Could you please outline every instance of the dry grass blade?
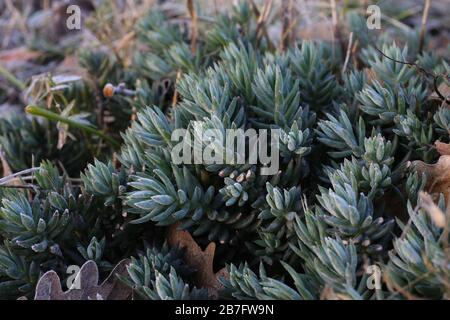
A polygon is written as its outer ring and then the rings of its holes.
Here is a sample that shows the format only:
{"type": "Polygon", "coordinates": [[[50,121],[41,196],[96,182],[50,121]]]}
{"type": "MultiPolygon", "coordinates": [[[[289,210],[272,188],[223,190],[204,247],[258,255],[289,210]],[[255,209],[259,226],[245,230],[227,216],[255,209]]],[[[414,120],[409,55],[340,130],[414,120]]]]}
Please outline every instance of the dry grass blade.
{"type": "Polygon", "coordinates": [[[281,51],[285,51],[289,44],[292,27],[291,19],[292,15],[293,6],[292,5],[292,0],[282,0],[281,11],[281,13],[283,17],[282,25],[282,29],[280,41],[280,49],[281,51]]]}
{"type": "MultiPolygon", "coordinates": [[[[13,173],[10,167],[8,162],[5,157],[3,150],[0,147],[0,158],[2,166],[3,172],[3,177],[7,177],[12,175],[13,173]]],[[[5,179],[6,178],[1,178],[3,179],[0,179],[0,184],[2,184],[2,182],[1,181],[5,179]]]]}
{"type": "Polygon", "coordinates": [[[193,0],[187,0],[187,6],[191,19],[191,52],[194,56],[196,53],[197,48],[198,28],[198,19],[196,11],[194,5],[193,0]]]}
{"type": "Polygon", "coordinates": [[[338,42],[341,48],[342,52],[345,52],[346,50],[345,44],[343,39],[339,25],[338,13],[337,10],[336,1],[334,0],[330,0],[330,3],[332,18],[333,31],[335,40],[338,42]]]}
{"type": "MultiPolygon", "coordinates": [[[[267,1],[266,1],[262,10],[259,14],[259,17],[257,22],[256,33],[257,38],[260,39],[263,34],[267,37],[267,33],[266,22],[268,18],[273,4],[273,0],[269,0],[267,1]]],[[[257,6],[253,3],[252,3],[255,9],[256,7],[257,6]]],[[[256,12],[259,12],[256,8],[256,12]]]]}
{"type": "Polygon", "coordinates": [[[429,14],[430,4],[431,6],[431,0],[425,0],[422,18],[421,22],[421,26],[419,38],[419,46],[418,51],[421,52],[422,52],[424,46],[426,30],[426,26],[429,14]]]}
{"type": "Polygon", "coordinates": [[[350,57],[352,53],[353,36],[353,32],[351,32],[349,36],[349,41],[348,43],[346,55],[344,63],[342,70],[342,75],[344,75],[349,61],[350,57]]]}

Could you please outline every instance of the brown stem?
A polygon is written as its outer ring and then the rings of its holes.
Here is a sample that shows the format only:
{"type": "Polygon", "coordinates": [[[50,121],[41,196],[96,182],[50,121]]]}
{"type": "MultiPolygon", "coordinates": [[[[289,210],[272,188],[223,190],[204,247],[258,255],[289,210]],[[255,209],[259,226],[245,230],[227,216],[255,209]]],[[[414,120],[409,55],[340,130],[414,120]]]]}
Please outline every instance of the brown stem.
{"type": "Polygon", "coordinates": [[[177,74],[174,87],[174,93],[172,99],[172,107],[174,108],[176,105],[178,101],[178,92],[176,87],[178,82],[181,77],[181,71],[180,69],[177,73],[177,74]]]}
{"type": "Polygon", "coordinates": [[[348,43],[346,55],[344,63],[342,70],[342,74],[343,76],[345,72],[352,52],[353,34],[353,32],[351,32],[349,36],[349,41],[348,43]]]}
{"type": "Polygon", "coordinates": [[[198,27],[198,20],[197,13],[196,13],[194,5],[193,0],[187,0],[187,6],[189,13],[191,17],[191,52],[194,56],[196,53],[197,47],[198,27]]]}
{"type": "Polygon", "coordinates": [[[342,53],[346,51],[346,47],[339,27],[338,13],[337,12],[336,0],[330,0],[331,11],[332,15],[332,23],[333,27],[334,37],[341,47],[342,53]]]}
{"type": "Polygon", "coordinates": [[[289,46],[290,36],[292,27],[291,26],[292,4],[292,0],[282,0],[281,11],[281,13],[283,17],[282,29],[280,41],[280,51],[285,51],[288,46],[289,46]]]}
{"type": "Polygon", "coordinates": [[[413,62],[397,60],[393,58],[386,55],[383,51],[376,47],[375,48],[376,50],[386,58],[393,61],[397,63],[404,64],[414,68],[425,75],[433,78],[433,84],[434,90],[440,99],[447,103],[448,104],[450,104],[450,98],[446,97],[439,91],[437,82],[440,77],[445,77],[448,75],[444,74],[437,74],[437,75],[433,73],[428,71],[422,67],[413,62]]]}
{"type": "MultiPolygon", "coordinates": [[[[273,0],[267,0],[264,5],[262,12],[259,13],[256,30],[256,36],[258,40],[264,35],[267,39],[269,46],[272,47],[272,43],[269,38],[266,26],[266,21],[268,17],[273,4],[273,0]]],[[[260,12],[259,11],[256,6],[252,0],[252,5],[254,8],[255,13],[256,12],[260,12]]]]}
{"type": "Polygon", "coordinates": [[[424,47],[425,38],[426,30],[426,26],[429,14],[430,4],[431,6],[431,0],[425,0],[422,18],[421,23],[421,27],[419,39],[419,46],[418,50],[420,54],[421,53],[424,47]]]}

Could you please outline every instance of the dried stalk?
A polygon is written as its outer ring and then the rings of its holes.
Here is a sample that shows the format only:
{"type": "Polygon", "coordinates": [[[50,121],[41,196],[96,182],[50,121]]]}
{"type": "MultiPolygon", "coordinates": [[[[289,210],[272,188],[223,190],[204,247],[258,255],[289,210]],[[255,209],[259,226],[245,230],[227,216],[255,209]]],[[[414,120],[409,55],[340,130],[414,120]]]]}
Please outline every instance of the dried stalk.
{"type": "Polygon", "coordinates": [[[187,0],[187,6],[191,19],[191,52],[194,56],[196,53],[197,46],[198,30],[198,20],[197,13],[196,13],[194,5],[193,0],[187,0]]]}
{"type": "Polygon", "coordinates": [[[283,17],[282,29],[280,41],[280,51],[285,51],[288,46],[289,46],[291,30],[292,30],[291,22],[292,8],[292,0],[282,0],[281,11],[281,13],[283,17]]]}
{"type": "Polygon", "coordinates": [[[262,10],[260,13],[253,1],[251,3],[253,7],[254,11],[259,17],[257,23],[256,31],[256,35],[257,39],[261,39],[260,38],[263,34],[268,40],[269,45],[271,46],[272,44],[268,35],[266,26],[266,22],[273,4],[273,0],[270,0],[266,1],[262,10]]]}
{"type": "Polygon", "coordinates": [[[386,58],[393,61],[397,63],[404,64],[414,68],[425,75],[433,78],[433,82],[434,90],[440,99],[444,101],[446,103],[450,105],[450,98],[446,97],[440,92],[438,87],[437,82],[440,77],[445,77],[448,75],[444,74],[435,74],[431,72],[428,71],[422,67],[413,62],[397,60],[393,58],[386,55],[383,51],[376,47],[374,48],[382,55],[386,58]]]}
{"type": "Polygon", "coordinates": [[[346,55],[344,63],[342,70],[342,75],[344,75],[349,61],[350,57],[352,53],[353,36],[353,32],[351,32],[349,36],[349,41],[348,43],[346,55]]]}
{"type": "Polygon", "coordinates": [[[32,173],[40,169],[38,168],[40,167],[33,167],[35,168],[31,168],[6,176],[0,179],[0,185],[2,185],[14,179],[19,176],[26,174],[32,173]]]}
{"type": "Polygon", "coordinates": [[[174,108],[176,105],[178,101],[178,91],[176,87],[177,87],[177,83],[178,83],[181,77],[181,70],[178,70],[176,77],[174,88],[174,93],[172,99],[172,107],[174,108]]]}
{"type": "Polygon", "coordinates": [[[330,0],[330,4],[332,17],[332,22],[334,37],[339,44],[343,53],[346,51],[346,47],[343,40],[339,26],[338,14],[337,11],[336,0],[330,0]]]}
{"type": "Polygon", "coordinates": [[[423,50],[425,39],[426,30],[426,26],[429,14],[430,4],[431,6],[431,0],[425,0],[422,18],[421,23],[421,28],[419,38],[419,46],[418,50],[420,54],[423,50]]]}

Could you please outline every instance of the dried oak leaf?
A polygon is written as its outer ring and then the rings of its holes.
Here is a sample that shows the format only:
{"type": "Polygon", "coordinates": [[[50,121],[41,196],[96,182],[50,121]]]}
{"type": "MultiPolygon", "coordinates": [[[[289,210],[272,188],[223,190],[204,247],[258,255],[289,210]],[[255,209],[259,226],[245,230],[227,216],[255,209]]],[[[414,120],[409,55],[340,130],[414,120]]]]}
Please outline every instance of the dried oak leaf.
{"type": "Polygon", "coordinates": [[[39,280],[36,287],[35,300],[124,300],[130,297],[131,293],[131,289],[120,281],[116,276],[126,274],[126,266],[130,263],[129,259],[124,259],[117,264],[107,278],[102,284],[98,285],[99,275],[97,266],[94,261],[89,261],[83,264],[76,277],[75,282],[79,284],[79,288],[74,288],[70,289],[66,292],[62,291],[60,278],[55,271],[47,271],[39,280]]]}
{"type": "Polygon", "coordinates": [[[13,174],[13,173],[6,158],[2,149],[0,147],[0,161],[3,172],[3,177],[5,177],[13,174]]]}
{"type": "Polygon", "coordinates": [[[450,144],[448,144],[438,141],[436,141],[435,144],[436,149],[440,155],[450,155],[450,144]]]}
{"type": "MultiPolygon", "coordinates": [[[[3,178],[5,178],[14,174],[14,173],[9,164],[3,151],[0,145],[0,168],[2,168],[2,175],[0,175],[0,179],[3,175],[3,178]]],[[[16,177],[11,179],[7,179],[7,182],[3,182],[6,184],[10,186],[22,186],[23,184],[19,177],[16,177]]],[[[1,181],[0,184],[2,184],[1,181]]]]}
{"type": "MultiPolygon", "coordinates": [[[[445,98],[446,98],[450,97],[450,86],[443,82],[438,88],[439,93],[445,98]]],[[[439,96],[437,92],[433,92],[433,93],[430,97],[431,100],[437,100],[441,101],[442,100],[440,96],[439,96]]]]}
{"type": "Polygon", "coordinates": [[[167,237],[168,243],[173,247],[185,248],[185,260],[187,264],[195,269],[196,271],[193,278],[194,284],[198,287],[207,288],[209,295],[213,298],[218,298],[218,292],[222,286],[218,280],[221,277],[225,278],[229,277],[228,272],[225,267],[216,273],[213,270],[213,262],[215,253],[216,245],[214,242],[209,243],[205,250],[203,251],[191,236],[189,232],[178,229],[179,225],[174,223],[169,229],[167,237]]]}
{"type": "Polygon", "coordinates": [[[425,174],[426,178],[426,182],[425,191],[429,193],[433,198],[436,201],[440,193],[444,194],[446,201],[450,200],[450,155],[442,155],[439,159],[437,163],[433,164],[427,164],[422,161],[415,161],[411,163],[411,166],[417,170],[421,174],[425,174]]]}

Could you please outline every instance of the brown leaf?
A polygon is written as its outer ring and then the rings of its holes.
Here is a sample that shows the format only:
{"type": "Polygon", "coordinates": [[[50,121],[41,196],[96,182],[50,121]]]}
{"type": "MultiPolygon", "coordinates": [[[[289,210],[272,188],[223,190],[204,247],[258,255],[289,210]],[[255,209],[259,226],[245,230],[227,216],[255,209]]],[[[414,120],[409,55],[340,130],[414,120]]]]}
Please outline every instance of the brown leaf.
{"type": "Polygon", "coordinates": [[[193,279],[194,283],[197,287],[202,287],[207,288],[210,296],[214,298],[218,298],[218,292],[222,286],[218,280],[219,277],[228,277],[228,271],[224,268],[215,273],[213,270],[213,263],[216,245],[214,242],[209,243],[206,249],[203,251],[198,245],[188,231],[178,230],[179,224],[174,224],[169,229],[167,239],[168,243],[173,247],[185,248],[185,260],[188,265],[196,269],[196,271],[193,279]]]}
{"type": "Polygon", "coordinates": [[[444,194],[446,201],[450,200],[450,155],[442,155],[436,164],[427,164],[421,161],[415,161],[411,163],[411,166],[417,170],[420,174],[425,173],[427,179],[425,189],[436,201],[440,193],[444,194]]]}
{"type": "Polygon", "coordinates": [[[131,289],[127,286],[118,280],[117,275],[121,275],[126,273],[126,267],[130,261],[126,258],[118,263],[104,282],[98,286],[99,275],[97,266],[94,261],[89,261],[84,264],[78,273],[76,278],[80,288],[73,288],[63,293],[61,286],[61,281],[55,271],[48,271],[40,278],[37,284],[35,296],[34,300],[126,300],[131,294],[131,289]]]}
{"type": "MultiPolygon", "coordinates": [[[[1,165],[3,172],[3,177],[7,177],[13,175],[14,173],[11,168],[7,160],[3,151],[0,146],[0,159],[1,165]]],[[[8,179],[8,180],[7,184],[11,186],[22,186],[23,184],[19,177],[14,177],[16,178],[8,179]]]]}
{"type": "MultiPolygon", "coordinates": [[[[444,82],[438,86],[438,90],[441,95],[446,98],[450,97],[450,86],[449,86],[444,82]]],[[[435,100],[441,100],[441,96],[440,98],[437,92],[432,92],[434,93],[430,95],[430,99],[435,100]]]]}
{"type": "Polygon", "coordinates": [[[2,151],[0,147],[0,157],[3,173],[3,177],[5,177],[13,174],[13,173],[10,167],[8,162],[7,161],[5,156],[3,150],[2,151]]]}
{"type": "Polygon", "coordinates": [[[436,141],[435,144],[436,149],[440,155],[450,155],[450,144],[443,143],[439,141],[436,141]]]}

